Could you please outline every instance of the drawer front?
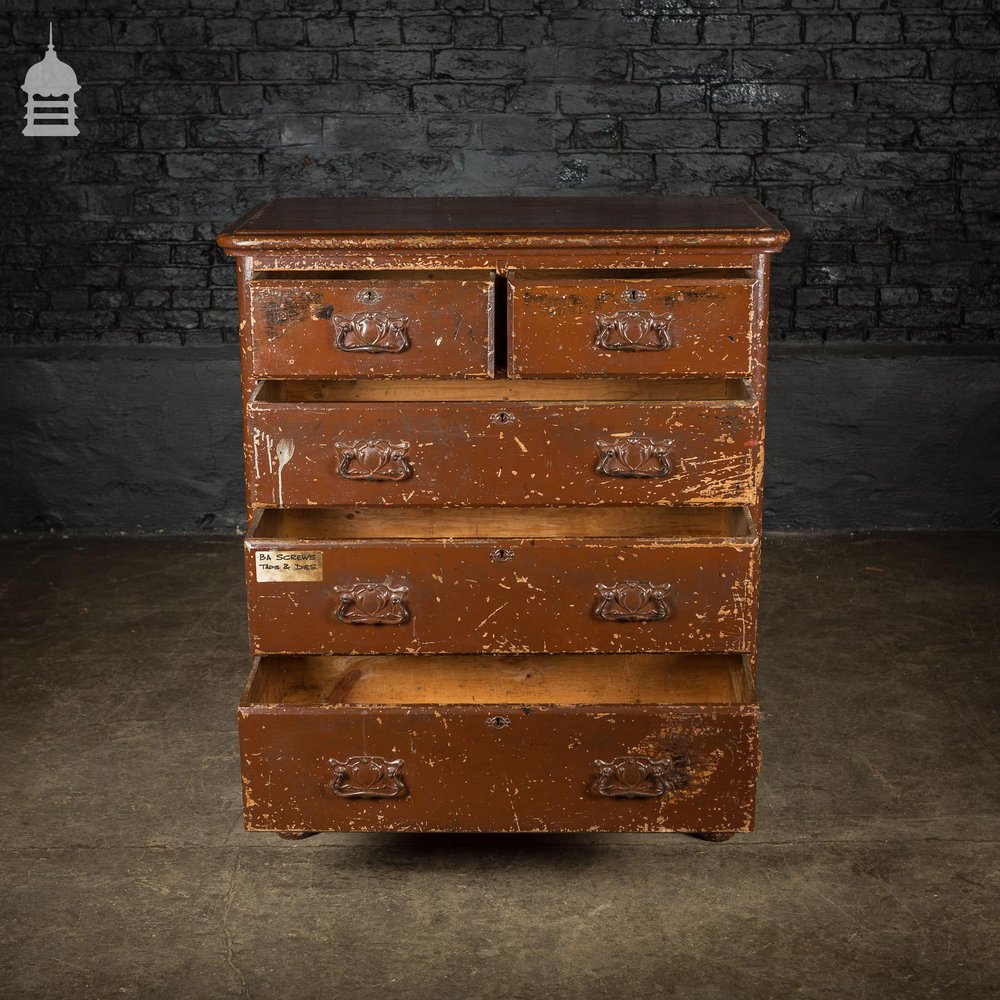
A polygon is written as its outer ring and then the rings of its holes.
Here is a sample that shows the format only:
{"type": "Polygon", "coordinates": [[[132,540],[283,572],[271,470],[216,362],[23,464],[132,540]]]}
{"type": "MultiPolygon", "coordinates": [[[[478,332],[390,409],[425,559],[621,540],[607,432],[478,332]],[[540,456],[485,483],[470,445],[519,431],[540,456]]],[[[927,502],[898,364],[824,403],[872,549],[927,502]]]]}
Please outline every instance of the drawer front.
{"type": "Polygon", "coordinates": [[[306,280],[253,280],[250,285],[251,364],[254,375],[280,377],[377,377],[492,376],[493,281],[489,273],[475,273],[464,279],[375,278],[306,280]]]}
{"type": "Polygon", "coordinates": [[[298,403],[253,403],[248,412],[252,503],[256,505],[319,506],[340,504],[493,505],[677,503],[696,504],[745,504],[753,501],[757,484],[757,422],[754,409],[729,403],[578,404],[368,402],[356,404],[298,403]]]}
{"type": "Polygon", "coordinates": [[[262,653],[394,653],[739,651],[750,647],[754,609],[752,576],[757,550],[755,542],[670,542],[507,538],[470,541],[271,542],[251,540],[246,543],[250,630],[254,649],[262,653]]]}
{"type": "Polygon", "coordinates": [[[749,278],[706,279],[617,277],[612,274],[566,278],[512,274],[508,283],[509,370],[513,377],[538,377],[568,375],[671,376],[741,376],[749,373],[752,365],[751,334],[754,322],[754,281],[749,278]]]}
{"type": "Polygon", "coordinates": [[[759,754],[757,706],[522,707],[502,706],[432,706],[272,708],[241,708],[239,723],[246,826],[250,830],[413,831],[746,831],[752,830],[759,754]]]}

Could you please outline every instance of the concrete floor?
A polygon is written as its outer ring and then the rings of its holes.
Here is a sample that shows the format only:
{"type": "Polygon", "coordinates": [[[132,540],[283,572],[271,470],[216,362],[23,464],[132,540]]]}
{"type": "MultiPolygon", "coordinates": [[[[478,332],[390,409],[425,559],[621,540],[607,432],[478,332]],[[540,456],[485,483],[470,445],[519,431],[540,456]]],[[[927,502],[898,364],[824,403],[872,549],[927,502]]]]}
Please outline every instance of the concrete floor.
{"type": "Polygon", "coordinates": [[[996,997],[1000,991],[1000,762],[998,627],[1000,536],[904,536],[865,538],[772,537],[765,550],[760,691],[765,756],[756,833],[714,846],[681,835],[529,836],[324,835],[296,843],[242,831],[234,707],[247,671],[241,553],[236,541],[9,541],[0,545],[0,706],[0,998],[423,998],[577,998],[996,997]]]}

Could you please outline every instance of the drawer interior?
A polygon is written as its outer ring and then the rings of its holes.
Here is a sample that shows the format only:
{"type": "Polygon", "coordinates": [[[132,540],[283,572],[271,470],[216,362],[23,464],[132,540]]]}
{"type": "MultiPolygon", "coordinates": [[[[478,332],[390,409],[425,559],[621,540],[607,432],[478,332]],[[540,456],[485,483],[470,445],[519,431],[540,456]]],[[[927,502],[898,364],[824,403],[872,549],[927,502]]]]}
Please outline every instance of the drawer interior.
{"type": "Polygon", "coordinates": [[[242,706],[405,705],[743,705],[755,702],[754,684],[741,654],[655,654],[623,655],[571,654],[567,655],[269,656],[259,658],[241,702],[242,706]]]}
{"type": "Polygon", "coordinates": [[[387,282],[415,283],[425,281],[475,281],[492,279],[494,272],[488,268],[446,269],[429,270],[413,268],[407,269],[363,270],[355,269],[325,270],[258,270],[254,272],[254,280],[293,282],[324,281],[328,283],[333,282],[356,281],[364,283],[387,282]]]}
{"type": "Polygon", "coordinates": [[[259,513],[250,536],[255,539],[326,540],[354,541],[376,539],[470,540],[501,538],[556,538],[729,539],[748,540],[754,538],[754,530],[746,508],[668,507],[651,506],[647,507],[457,508],[370,508],[356,507],[267,509],[259,513]]]}
{"type": "Polygon", "coordinates": [[[501,378],[482,382],[472,382],[465,380],[395,380],[379,379],[357,380],[267,380],[260,382],[254,394],[253,403],[311,403],[465,401],[551,402],[706,401],[752,402],[752,394],[745,379],[689,379],[685,380],[637,379],[600,380],[552,379],[531,381],[501,378]]]}

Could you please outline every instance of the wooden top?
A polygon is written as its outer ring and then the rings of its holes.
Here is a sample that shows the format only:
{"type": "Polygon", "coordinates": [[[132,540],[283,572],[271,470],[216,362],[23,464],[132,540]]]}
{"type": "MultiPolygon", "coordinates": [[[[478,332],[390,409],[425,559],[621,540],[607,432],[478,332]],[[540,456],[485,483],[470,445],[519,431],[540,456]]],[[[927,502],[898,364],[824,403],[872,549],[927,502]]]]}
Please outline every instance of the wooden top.
{"type": "Polygon", "coordinates": [[[487,246],[560,244],[583,245],[642,245],[751,247],[763,250],[779,250],[789,235],[780,222],[757,202],[750,198],[564,197],[527,198],[509,197],[467,198],[281,198],[253,210],[218,235],[218,244],[230,251],[240,252],[368,246],[435,245],[487,246]]]}

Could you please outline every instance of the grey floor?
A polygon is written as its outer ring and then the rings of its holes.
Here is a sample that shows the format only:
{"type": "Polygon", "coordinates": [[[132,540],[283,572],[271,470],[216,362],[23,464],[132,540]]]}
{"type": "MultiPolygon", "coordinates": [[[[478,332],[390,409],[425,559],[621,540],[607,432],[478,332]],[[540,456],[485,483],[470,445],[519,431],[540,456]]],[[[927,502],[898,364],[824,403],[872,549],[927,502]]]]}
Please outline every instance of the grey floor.
{"type": "Polygon", "coordinates": [[[238,542],[32,540],[0,543],[0,998],[33,997],[482,998],[988,997],[1000,994],[1000,710],[1000,536],[914,536],[846,539],[779,537],[765,547],[760,685],[765,755],[756,832],[715,846],[683,836],[460,836],[324,835],[297,843],[242,831],[234,708],[247,671],[241,562],[238,542]]]}

